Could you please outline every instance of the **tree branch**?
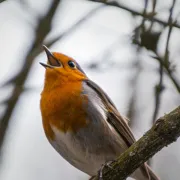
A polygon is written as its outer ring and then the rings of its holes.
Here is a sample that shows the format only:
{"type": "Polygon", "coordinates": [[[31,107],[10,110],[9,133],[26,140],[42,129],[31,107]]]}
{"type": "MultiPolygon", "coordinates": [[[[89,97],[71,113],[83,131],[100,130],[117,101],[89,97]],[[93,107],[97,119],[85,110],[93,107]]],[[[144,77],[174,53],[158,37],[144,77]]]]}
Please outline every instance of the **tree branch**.
{"type": "MultiPolygon", "coordinates": [[[[177,139],[180,135],[180,106],[179,106],[171,112],[158,119],[152,128],[142,137],[128,149],[122,154],[118,157],[116,161],[111,164],[111,168],[105,167],[103,171],[103,180],[124,180],[131,174],[139,167],[151,157],[159,151],[164,147],[172,143],[177,140],[177,139]]],[[[93,180],[97,180],[98,179],[97,175],[93,180]]]]}

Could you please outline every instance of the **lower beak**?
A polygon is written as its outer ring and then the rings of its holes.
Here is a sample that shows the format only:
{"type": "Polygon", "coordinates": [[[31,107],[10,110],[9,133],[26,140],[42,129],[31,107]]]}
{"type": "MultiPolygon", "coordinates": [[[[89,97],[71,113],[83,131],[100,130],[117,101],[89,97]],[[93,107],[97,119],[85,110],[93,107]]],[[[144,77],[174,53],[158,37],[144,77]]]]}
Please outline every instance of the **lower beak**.
{"type": "Polygon", "coordinates": [[[40,62],[41,65],[46,68],[54,68],[54,67],[48,64],[47,64],[40,62]]]}

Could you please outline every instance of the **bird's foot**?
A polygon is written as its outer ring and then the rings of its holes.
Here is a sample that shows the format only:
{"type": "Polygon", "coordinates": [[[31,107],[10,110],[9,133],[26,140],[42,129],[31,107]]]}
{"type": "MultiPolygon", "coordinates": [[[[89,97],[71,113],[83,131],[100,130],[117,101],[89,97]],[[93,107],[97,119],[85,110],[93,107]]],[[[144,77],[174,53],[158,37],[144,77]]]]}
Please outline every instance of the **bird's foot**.
{"type": "Polygon", "coordinates": [[[102,168],[100,168],[98,176],[100,176],[98,178],[99,180],[103,180],[103,170],[106,166],[107,167],[111,169],[113,169],[113,167],[111,165],[112,162],[115,162],[113,161],[109,161],[107,162],[100,167],[102,168]]]}

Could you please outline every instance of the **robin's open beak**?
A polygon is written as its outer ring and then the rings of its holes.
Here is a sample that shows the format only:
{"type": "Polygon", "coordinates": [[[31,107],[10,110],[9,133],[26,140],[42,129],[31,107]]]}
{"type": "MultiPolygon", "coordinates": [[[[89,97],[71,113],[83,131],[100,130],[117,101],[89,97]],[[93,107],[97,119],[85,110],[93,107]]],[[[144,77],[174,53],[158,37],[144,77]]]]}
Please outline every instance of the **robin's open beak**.
{"type": "Polygon", "coordinates": [[[40,61],[40,64],[46,68],[50,68],[59,67],[61,66],[61,64],[54,56],[50,51],[44,44],[43,47],[46,53],[48,61],[49,64],[41,63],[40,61]]]}

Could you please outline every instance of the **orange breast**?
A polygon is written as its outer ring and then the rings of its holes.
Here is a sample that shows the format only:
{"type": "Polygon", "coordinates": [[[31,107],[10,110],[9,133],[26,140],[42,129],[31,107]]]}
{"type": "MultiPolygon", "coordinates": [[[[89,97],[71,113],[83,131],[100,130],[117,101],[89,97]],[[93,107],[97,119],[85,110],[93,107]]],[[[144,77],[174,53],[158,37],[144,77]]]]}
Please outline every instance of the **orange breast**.
{"type": "Polygon", "coordinates": [[[51,91],[43,91],[41,95],[41,109],[43,122],[43,126],[47,137],[51,139],[54,139],[54,134],[51,127],[54,126],[60,131],[65,133],[68,131],[74,132],[74,133],[79,129],[84,127],[88,124],[87,119],[86,120],[87,114],[85,110],[84,112],[84,107],[87,103],[87,98],[86,96],[81,94],[82,88],[81,81],[74,83],[61,87],[59,87],[51,91]]]}

